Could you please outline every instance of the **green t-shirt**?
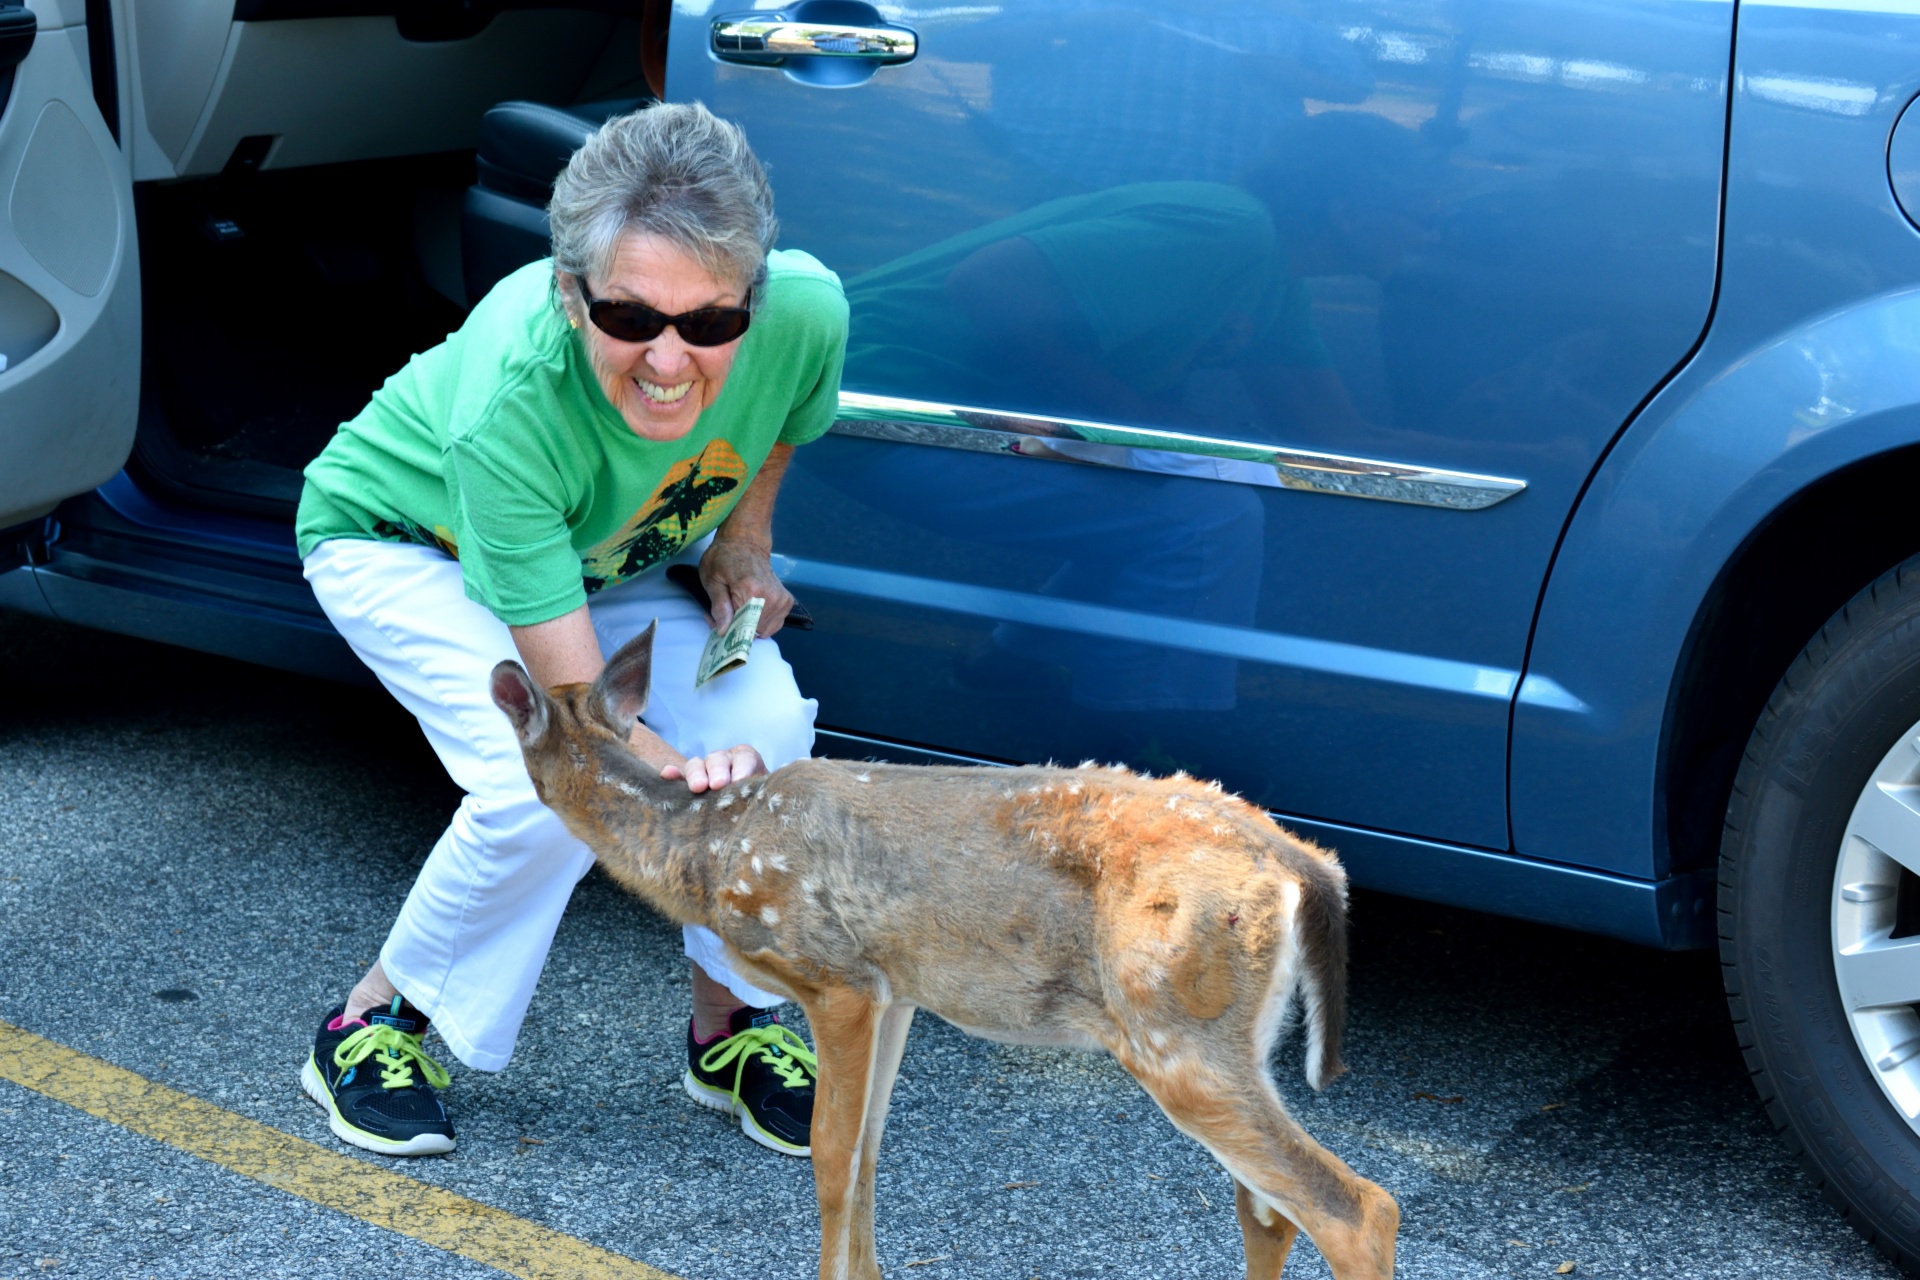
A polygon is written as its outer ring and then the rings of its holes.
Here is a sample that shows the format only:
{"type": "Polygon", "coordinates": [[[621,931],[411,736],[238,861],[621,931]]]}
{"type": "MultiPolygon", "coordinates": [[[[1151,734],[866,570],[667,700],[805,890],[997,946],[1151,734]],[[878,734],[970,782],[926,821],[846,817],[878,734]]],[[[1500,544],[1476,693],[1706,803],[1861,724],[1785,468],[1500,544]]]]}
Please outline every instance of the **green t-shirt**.
{"type": "Polygon", "coordinates": [[[1247,358],[1296,367],[1325,367],[1331,362],[1311,319],[1311,298],[1302,280],[1292,276],[1265,205],[1240,189],[1210,182],[1168,182],[1128,185],[1052,201],[909,254],[846,282],[854,316],[849,362],[857,386],[900,388],[903,395],[970,401],[1018,392],[993,385],[1006,363],[987,350],[969,320],[946,298],[946,280],[957,265],[985,246],[1018,236],[1028,240],[1047,260],[1093,333],[1100,360],[1124,381],[1147,395],[1167,393],[1237,323],[1250,328],[1247,358]]]}
{"type": "Polygon", "coordinates": [[[847,329],[847,304],[836,276],[804,252],[772,252],[764,300],[740,345],[720,396],[679,441],[651,442],[631,432],[595,380],[583,343],[551,302],[552,261],[532,263],[502,280],[443,343],[412,358],[307,468],[296,533],[302,557],[327,538],[345,537],[409,541],[440,546],[460,560],[466,593],[510,625],[532,625],[572,611],[594,591],[627,580],[666,561],[723,521],[777,442],[796,446],[819,437],[834,423],[847,329]]]}

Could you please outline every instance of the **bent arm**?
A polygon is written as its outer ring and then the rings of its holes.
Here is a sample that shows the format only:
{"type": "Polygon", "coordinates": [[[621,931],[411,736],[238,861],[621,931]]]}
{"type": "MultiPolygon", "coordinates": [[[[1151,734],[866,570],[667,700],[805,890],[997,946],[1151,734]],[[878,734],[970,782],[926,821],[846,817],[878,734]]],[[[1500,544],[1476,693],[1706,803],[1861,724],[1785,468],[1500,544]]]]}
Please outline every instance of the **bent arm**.
{"type": "MultiPolygon", "coordinates": [[[[598,677],[605,665],[587,607],[583,604],[557,618],[527,626],[508,627],[528,673],[544,688],[573,683],[590,683],[598,677]]],[[[683,765],[686,759],[644,725],[636,721],[628,740],[635,753],[658,769],[683,765]]]]}
{"type": "Polygon", "coordinates": [[[700,574],[711,600],[710,621],[717,632],[728,626],[736,609],[757,596],[765,601],[756,634],[763,638],[778,632],[795,601],[771,569],[772,519],[778,490],[795,446],[775,443],[752,482],[720,526],[700,565],[700,574]]]}

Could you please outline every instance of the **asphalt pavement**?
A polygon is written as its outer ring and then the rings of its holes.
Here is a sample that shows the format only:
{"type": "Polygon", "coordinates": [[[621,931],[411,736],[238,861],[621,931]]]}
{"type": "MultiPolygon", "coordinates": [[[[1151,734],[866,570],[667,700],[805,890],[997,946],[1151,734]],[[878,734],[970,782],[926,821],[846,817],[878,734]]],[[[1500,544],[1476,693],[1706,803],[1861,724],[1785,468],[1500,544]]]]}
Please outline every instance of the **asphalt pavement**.
{"type": "MultiPolygon", "coordinates": [[[[0,1020],[296,1136],[332,1145],[322,1117],[296,1084],[316,1021],[366,966],[457,796],[409,720],[380,695],[15,615],[0,614],[0,1020]]],[[[1354,901],[1348,1075],[1317,1096],[1304,1085],[1297,1043],[1275,1060],[1280,1090],[1307,1129],[1401,1202],[1400,1276],[1452,1280],[1549,1275],[1889,1279],[1897,1274],[1837,1219],[1784,1152],[1754,1098],[1732,1038],[1711,955],[1669,955],[1523,923],[1363,893],[1354,901]]],[[[362,1158],[692,1280],[812,1275],[818,1228],[808,1164],[766,1152],[679,1092],[688,986],[677,931],[595,874],[576,891],[512,1066],[493,1076],[450,1065],[459,1151],[407,1163],[362,1158]]],[[[879,1170],[877,1239],[889,1278],[1232,1277],[1243,1274],[1229,1181],[1109,1059],[976,1042],[922,1013],[912,1031],[879,1170]]],[[[461,1278],[499,1274],[0,1081],[0,1277],[334,1277],[371,1271],[461,1278]]],[[[1287,1275],[1328,1275],[1303,1240],[1287,1275]]]]}

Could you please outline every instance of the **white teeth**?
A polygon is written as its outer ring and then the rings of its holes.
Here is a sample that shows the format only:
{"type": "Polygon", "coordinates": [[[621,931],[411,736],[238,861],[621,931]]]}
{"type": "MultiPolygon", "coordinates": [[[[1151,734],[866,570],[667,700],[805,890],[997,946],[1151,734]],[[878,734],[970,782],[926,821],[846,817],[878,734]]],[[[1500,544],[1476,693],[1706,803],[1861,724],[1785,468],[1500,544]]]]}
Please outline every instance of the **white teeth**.
{"type": "Polygon", "coordinates": [[[685,397],[692,385],[691,381],[670,388],[661,386],[639,378],[632,379],[648,398],[658,403],[676,403],[685,397]]]}

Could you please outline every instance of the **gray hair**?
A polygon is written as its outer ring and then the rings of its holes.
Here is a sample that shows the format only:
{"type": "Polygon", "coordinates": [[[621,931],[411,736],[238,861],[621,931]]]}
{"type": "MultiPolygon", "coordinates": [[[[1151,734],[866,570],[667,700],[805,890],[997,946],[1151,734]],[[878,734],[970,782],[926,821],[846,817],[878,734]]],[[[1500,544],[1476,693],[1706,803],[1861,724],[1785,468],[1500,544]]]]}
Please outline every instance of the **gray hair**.
{"type": "Polygon", "coordinates": [[[696,103],[660,103],[609,120],[576,151],[556,183],[548,209],[554,268],[578,276],[603,275],[610,268],[620,238],[627,233],[658,235],[689,253],[716,279],[752,290],[752,306],[762,301],[766,256],[778,235],[771,188],[741,129],[696,103]]]}

